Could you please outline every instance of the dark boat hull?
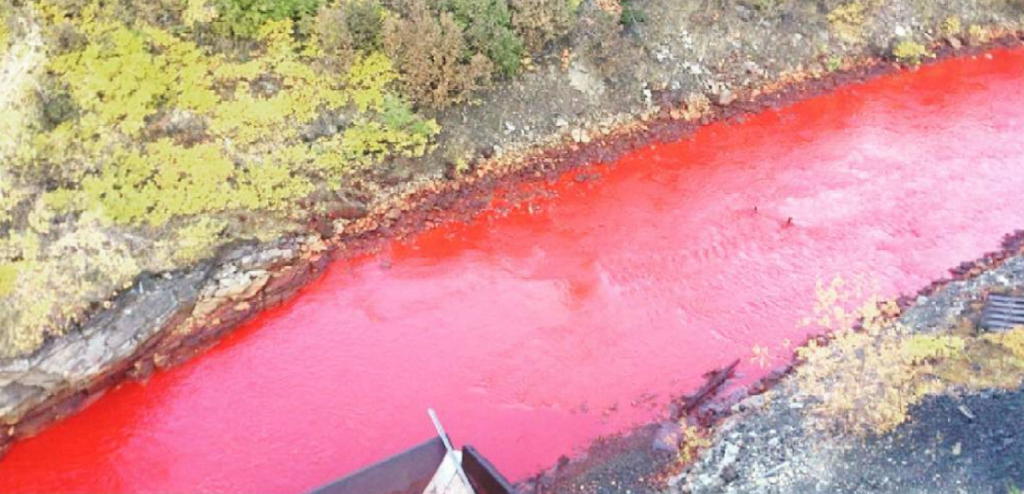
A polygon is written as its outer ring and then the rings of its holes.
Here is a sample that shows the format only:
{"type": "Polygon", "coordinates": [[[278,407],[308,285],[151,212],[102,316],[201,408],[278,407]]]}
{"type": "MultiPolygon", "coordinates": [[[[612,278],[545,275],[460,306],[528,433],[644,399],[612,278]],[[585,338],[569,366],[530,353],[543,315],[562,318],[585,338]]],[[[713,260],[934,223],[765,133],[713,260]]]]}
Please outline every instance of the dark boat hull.
{"type": "MultiPolygon", "coordinates": [[[[445,457],[445,448],[441,438],[434,438],[423,443],[345,477],[316,489],[308,494],[422,494],[445,457]]],[[[513,494],[514,490],[508,482],[475,448],[466,445],[462,451],[462,466],[474,488],[476,494],[513,494]]]]}

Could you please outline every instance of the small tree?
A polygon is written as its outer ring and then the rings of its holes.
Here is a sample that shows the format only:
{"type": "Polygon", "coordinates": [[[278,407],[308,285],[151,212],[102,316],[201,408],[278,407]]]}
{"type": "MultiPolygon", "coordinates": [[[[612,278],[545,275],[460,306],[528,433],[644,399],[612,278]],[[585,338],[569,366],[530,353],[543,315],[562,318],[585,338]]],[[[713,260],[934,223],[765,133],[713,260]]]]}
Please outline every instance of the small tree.
{"type": "Polygon", "coordinates": [[[320,8],[313,27],[321,49],[327,59],[343,71],[348,68],[357,55],[379,50],[383,48],[383,29],[385,10],[378,0],[345,0],[320,8]]]}
{"type": "Polygon", "coordinates": [[[470,56],[462,31],[452,14],[445,12],[436,17],[430,12],[423,0],[413,0],[409,6],[409,18],[390,17],[384,23],[384,44],[386,52],[396,64],[403,76],[402,83],[405,92],[418,103],[435,108],[442,108],[452,103],[464,100],[468,93],[487,84],[492,67],[487,57],[478,53],[470,56]]]}
{"type": "Polygon", "coordinates": [[[217,0],[215,4],[217,8],[218,17],[214,24],[219,31],[242,37],[254,37],[266,21],[290,19],[294,21],[299,21],[305,17],[313,15],[321,4],[321,0],[217,0]]]}
{"type": "Polygon", "coordinates": [[[509,78],[518,72],[523,52],[523,41],[512,29],[511,13],[505,0],[449,0],[447,7],[454,16],[455,21],[464,29],[465,37],[471,49],[484,54],[494,63],[496,73],[509,78]]]}

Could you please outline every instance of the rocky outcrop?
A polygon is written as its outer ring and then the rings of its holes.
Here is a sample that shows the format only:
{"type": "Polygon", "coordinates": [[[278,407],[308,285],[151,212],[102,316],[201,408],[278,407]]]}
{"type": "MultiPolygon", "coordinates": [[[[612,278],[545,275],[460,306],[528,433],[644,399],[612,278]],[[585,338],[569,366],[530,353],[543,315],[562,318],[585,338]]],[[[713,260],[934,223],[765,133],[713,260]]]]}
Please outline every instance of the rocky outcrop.
{"type": "Polygon", "coordinates": [[[280,304],[317,275],[326,264],[325,245],[316,235],[305,238],[294,238],[259,247],[243,246],[230,249],[213,264],[202,264],[187,272],[142,277],[111,306],[95,314],[85,325],[62,337],[47,342],[42,349],[26,357],[0,360],[0,441],[0,450],[14,439],[32,435],[48,424],[80,409],[123,380],[144,378],[156,370],[179,363],[216,342],[223,334],[265,309],[280,304]]]}

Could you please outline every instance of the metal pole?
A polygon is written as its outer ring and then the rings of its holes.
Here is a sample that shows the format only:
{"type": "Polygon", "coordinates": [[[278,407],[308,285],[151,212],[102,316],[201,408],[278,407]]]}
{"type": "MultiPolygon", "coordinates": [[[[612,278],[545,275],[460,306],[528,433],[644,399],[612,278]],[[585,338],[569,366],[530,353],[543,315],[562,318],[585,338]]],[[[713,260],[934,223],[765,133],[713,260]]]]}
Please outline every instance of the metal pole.
{"type": "Polygon", "coordinates": [[[454,464],[457,473],[468,489],[473,493],[473,487],[463,469],[461,463],[454,453],[454,451],[436,413],[432,408],[428,408],[428,414],[432,421],[439,436],[443,442],[447,452],[447,455],[454,464]]]}

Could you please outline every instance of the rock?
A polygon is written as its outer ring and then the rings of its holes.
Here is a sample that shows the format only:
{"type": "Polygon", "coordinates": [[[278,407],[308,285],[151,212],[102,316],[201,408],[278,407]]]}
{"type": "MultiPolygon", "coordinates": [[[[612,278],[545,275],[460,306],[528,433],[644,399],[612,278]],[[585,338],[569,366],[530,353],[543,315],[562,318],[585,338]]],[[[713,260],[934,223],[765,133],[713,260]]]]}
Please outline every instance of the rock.
{"type": "Polygon", "coordinates": [[[568,126],[569,124],[567,120],[561,117],[559,117],[555,119],[555,126],[559,128],[563,128],[568,126]]]}
{"type": "Polygon", "coordinates": [[[568,72],[569,86],[582,93],[592,97],[598,96],[604,93],[606,89],[605,82],[599,77],[591,73],[590,70],[579,63],[574,63],[569,68],[568,72]]]}
{"type": "MultiPolygon", "coordinates": [[[[197,297],[209,269],[201,267],[171,279],[160,277],[145,278],[139,281],[136,287],[126,291],[112,308],[94,316],[78,330],[60,339],[54,340],[30,356],[0,362],[0,423],[13,424],[47,399],[69,389],[85,389],[94,384],[92,380],[101,376],[102,371],[128,358],[168,323],[185,314],[197,297]]],[[[42,417],[59,411],[52,408],[43,411],[42,417]]],[[[46,418],[36,418],[37,422],[44,423],[46,418]]]]}
{"type": "Polygon", "coordinates": [[[654,57],[657,62],[664,62],[672,58],[671,49],[667,46],[663,45],[659,45],[654,51],[654,57]]]}
{"type": "Polygon", "coordinates": [[[584,129],[580,128],[575,128],[571,131],[571,135],[574,142],[579,143],[590,143],[590,138],[588,134],[584,129]]]}
{"type": "Polygon", "coordinates": [[[720,464],[724,467],[729,466],[735,463],[739,456],[740,449],[739,446],[733,443],[727,443],[724,448],[723,456],[720,464]]]}
{"type": "Polygon", "coordinates": [[[733,92],[727,88],[723,88],[718,97],[718,104],[721,106],[727,106],[735,101],[737,98],[733,92]]]}
{"type": "Polygon", "coordinates": [[[329,214],[333,218],[339,218],[347,220],[353,220],[365,217],[368,213],[368,209],[366,205],[361,202],[351,199],[345,198],[340,202],[330,206],[329,214]]]}
{"type": "Polygon", "coordinates": [[[396,160],[391,168],[381,177],[383,182],[389,185],[395,185],[409,181],[413,175],[412,171],[407,161],[404,159],[402,160],[396,160]]]}
{"type": "Polygon", "coordinates": [[[732,482],[738,479],[739,475],[734,467],[730,465],[722,469],[720,476],[723,482],[727,484],[732,482]]]}

